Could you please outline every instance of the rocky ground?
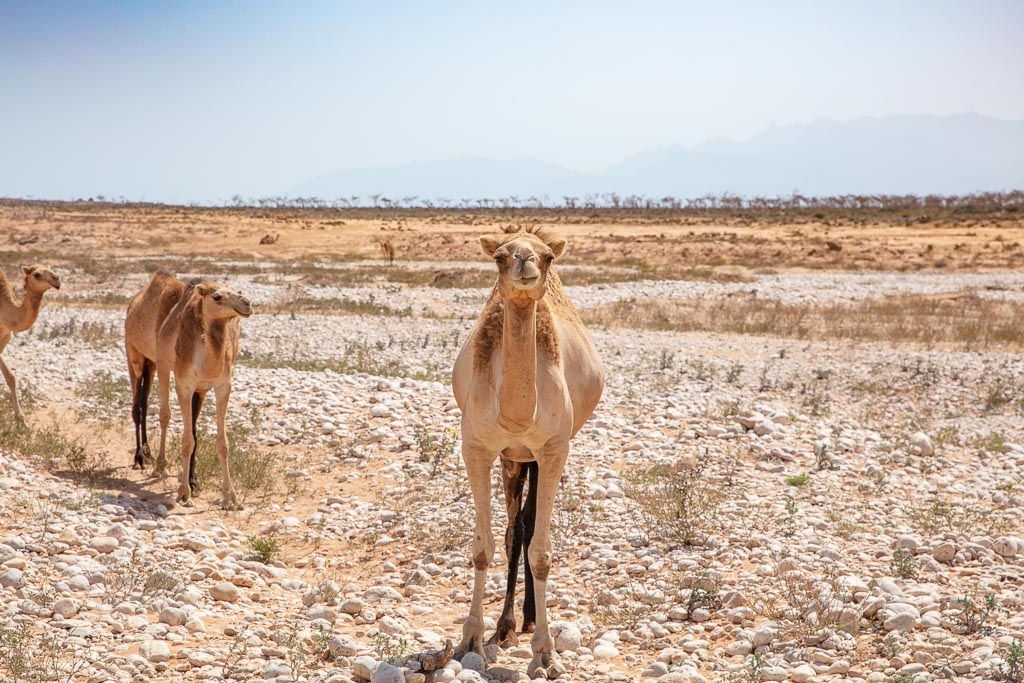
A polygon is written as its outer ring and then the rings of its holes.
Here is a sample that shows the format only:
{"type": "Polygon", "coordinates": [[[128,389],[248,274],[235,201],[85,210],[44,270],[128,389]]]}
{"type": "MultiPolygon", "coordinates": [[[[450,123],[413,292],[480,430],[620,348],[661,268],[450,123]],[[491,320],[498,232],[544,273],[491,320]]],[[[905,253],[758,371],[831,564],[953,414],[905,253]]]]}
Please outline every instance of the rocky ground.
{"type": "MultiPolygon", "coordinates": [[[[176,480],[130,470],[132,439],[120,330],[124,304],[82,305],[140,287],[145,275],[95,277],[86,270],[71,274],[30,331],[16,336],[4,354],[31,402],[31,436],[0,421],[0,671],[6,680],[137,681],[152,680],[423,681],[410,658],[458,640],[470,600],[472,508],[458,455],[458,414],[446,376],[487,290],[406,286],[383,277],[359,286],[320,284],[270,269],[266,274],[223,273],[217,278],[244,291],[264,311],[247,320],[232,402],[233,466],[247,509],[221,512],[213,468],[193,509],[172,506],[176,480]],[[315,314],[288,303],[324,301],[315,314]]],[[[569,681],[837,681],[1024,680],[1024,427],[1024,356],[1014,352],[595,328],[593,337],[608,368],[608,387],[598,411],[576,438],[558,505],[549,609],[569,681]]],[[[581,308],[650,297],[688,299],[755,292],[764,299],[813,304],[912,294],[971,293],[1019,302],[1024,276],[1009,273],[869,274],[819,273],[746,276],[736,281],[614,281],[569,288],[581,308]]],[[[521,680],[529,660],[528,637],[518,647],[488,650],[489,661],[449,662],[434,680],[521,680]]],[[[504,559],[499,551],[488,587],[489,629],[501,608],[504,559]]],[[[499,485],[494,495],[495,524],[505,524],[499,485]]],[[[171,464],[177,461],[176,415],[169,447],[171,464]]]]}

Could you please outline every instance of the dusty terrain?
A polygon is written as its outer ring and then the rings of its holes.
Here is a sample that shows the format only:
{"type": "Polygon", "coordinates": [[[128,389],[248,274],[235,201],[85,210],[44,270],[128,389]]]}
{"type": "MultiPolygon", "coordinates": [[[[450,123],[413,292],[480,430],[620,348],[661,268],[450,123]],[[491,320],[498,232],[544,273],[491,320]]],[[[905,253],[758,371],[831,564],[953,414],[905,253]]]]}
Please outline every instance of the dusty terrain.
{"type": "MultiPolygon", "coordinates": [[[[35,327],[15,337],[3,355],[20,379],[32,432],[14,427],[6,397],[0,404],[0,667],[4,680],[390,680],[407,656],[457,641],[470,598],[472,509],[458,456],[458,415],[446,376],[486,294],[491,269],[476,252],[475,235],[517,222],[476,217],[330,218],[171,208],[85,210],[0,206],[3,267],[13,278],[18,261],[45,261],[61,273],[66,286],[49,294],[35,327]],[[171,468],[166,478],[130,470],[133,443],[121,336],[124,302],[160,263],[231,284],[253,300],[260,312],[246,321],[232,404],[233,467],[246,510],[221,511],[210,436],[204,436],[203,488],[193,509],[174,508],[178,416],[172,420],[171,468]],[[392,236],[400,261],[388,269],[378,259],[376,238],[392,236]],[[257,244],[264,234],[281,235],[274,245],[257,244]]],[[[751,225],[705,220],[689,225],[616,222],[555,225],[571,239],[563,274],[609,369],[606,397],[576,440],[558,506],[550,610],[569,681],[837,681],[1022,680],[1024,676],[1024,395],[1024,276],[1018,272],[1024,226],[1008,220],[938,225],[751,225]]],[[[451,663],[436,680],[518,680],[526,677],[527,638],[476,673],[451,663]]],[[[498,552],[485,610],[492,620],[500,610],[504,559],[498,552]]],[[[495,523],[504,524],[500,493],[495,492],[495,523]]]]}

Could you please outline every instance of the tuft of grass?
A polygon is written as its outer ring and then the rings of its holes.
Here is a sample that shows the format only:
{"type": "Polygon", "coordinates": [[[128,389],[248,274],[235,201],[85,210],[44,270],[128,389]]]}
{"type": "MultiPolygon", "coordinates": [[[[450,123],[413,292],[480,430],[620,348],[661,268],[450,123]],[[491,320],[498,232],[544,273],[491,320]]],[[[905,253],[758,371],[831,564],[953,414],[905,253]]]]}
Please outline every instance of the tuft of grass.
{"type": "Polygon", "coordinates": [[[997,673],[1001,680],[1007,683],[1024,683],[1024,642],[1018,639],[1014,639],[1003,654],[1002,658],[1003,660],[997,669],[997,673]]]}
{"type": "Polygon", "coordinates": [[[787,476],[784,481],[788,486],[800,487],[804,486],[810,482],[810,474],[805,472],[798,475],[787,476]]]}
{"type": "Polygon", "coordinates": [[[957,603],[959,610],[951,617],[961,634],[987,633],[990,629],[989,620],[997,614],[1005,610],[999,606],[995,594],[989,593],[979,597],[976,589],[958,598],[957,603]]]}
{"type": "MultiPolygon", "coordinates": [[[[76,392],[86,412],[105,422],[131,417],[131,389],[126,375],[120,376],[104,371],[96,371],[87,379],[76,387],[76,392]]],[[[158,388],[154,386],[151,393],[151,397],[158,397],[158,388]]]]}
{"type": "Polygon", "coordinates": [[[409,643],[407,639],[403,637],[396,637],[382,632],[378,632],[372,636],[377,660],[387,662],[395,666],[402,666],[410,654],[409,643]]]}
{"type": "Polygon", "coordinates": [[[918,579],[917,561],[913,553],[903,548],[898,548],[893,551],[893,556],[890,562],[890,570],[894,576],[905,579],[918,579]]]}
{"type": "Polygon", "coordinates": [[[271,369],[286,368],[304,372],[321,372],[330,371],[340,374],[352,374],[361,373],[381,377],[398,377],[422,380],[439,380],[446,376],[440,370],[414,373],[402,362],[364,344],[350,343],[344,355],[334,359],[319,359],[252,354],[243,350],[238,357],[238,364],[259,369],[271,369]]]}
{"type": "Polygon", "coordinates": [[[247,544],[251,551],[253,559],[264,564],[271,564],[278,556],[282,549],[283,545],[275,530],[271,530],[269,533],[262,535],[252,535],[247,538],[247,544]]]}
{"type": "Polygon", "coordinates": [[[419,461],[423,463],[430,463],[431,468],[430,475],[431,479],[435,478],[438,474],[452,458],[454,454],[457,438],[455,430],[445,430],[439,437],[435,437],[433,433],[424,425],[417,425],[414,431],[419,453],[419,461]]]}
{"type": "Polygon", "coordinates": [[[20,683],[47,683],[53,681],[60,683],[69,683],[80,678],[90,665],[86,650],[75,645],[66,631],[46,628],[39,632],[26,623],[8,628],[0,628],[0,672],[2,680],[20,683]]]}

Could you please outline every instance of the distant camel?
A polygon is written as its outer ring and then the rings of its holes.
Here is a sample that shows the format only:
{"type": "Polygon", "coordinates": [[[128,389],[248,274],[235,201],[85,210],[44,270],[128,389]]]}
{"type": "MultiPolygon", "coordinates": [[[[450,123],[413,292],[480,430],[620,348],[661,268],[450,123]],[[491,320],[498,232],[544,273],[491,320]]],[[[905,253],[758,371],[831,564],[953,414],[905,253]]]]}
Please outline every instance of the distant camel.
{"type": "Polygon", "coordinates": [[[510,524],[505,536],[508,565],[506,599],[493,641],[502,644],[515,641],[514,595],[519,552],[526,551],[526,603],[524,607],[524,632],[535,629],[531,642],[533,657],[526,671],[530,678],[556,678],[566,672],[558,657],[547,625],[547,583],[552,561],[550,530],[552,511],[571,440],[594,411],[604,388],[604,368],[574,306],[566,295],[553,264],[565,249],[566,241],[532,227],[528,230],[480,237],[483,252],[497,263],[497,281],[485,307],[457,358],[453,373],[453,392],[462,413],[462,453],[475,506],[476,522],[473,546],[474,584],[472,602],[456,657],[472,651],[484,656],[484,625],[483,604],[487,572],[496,548],[491,527],[491,469],[499,454],[510,524]]]}
{"type": "Polygon", "coordinates": [[[260,241],[260,245],[271,245],[276,244],[280,237],[280,233],[273,235],[268,233],[262,237],[260,241]]]}
{"type": "Polygon", "coordinates": [[[396,249],[390,237],[383,237],[379,239],[379,245],[384,259],[388,261],[388,266],[393,265],[395,259],[396,249]]]}
{"type": "MultiPolygon", "coordinates": [[[[28,330],[37,319],[41,306],[43,294],[50,288],[61,289],[60,278],[48,267],[36,264],[22,267],[24,278],[22,302],[18,302],[6,273],[0,270],[0,355],[9,342],[13,333],[28,330]]],[[[20,423],[24,423],[24,417],[20,407],[14,374],[0,356],[0,369],[11,392],[15,418],[20,423]]]]}

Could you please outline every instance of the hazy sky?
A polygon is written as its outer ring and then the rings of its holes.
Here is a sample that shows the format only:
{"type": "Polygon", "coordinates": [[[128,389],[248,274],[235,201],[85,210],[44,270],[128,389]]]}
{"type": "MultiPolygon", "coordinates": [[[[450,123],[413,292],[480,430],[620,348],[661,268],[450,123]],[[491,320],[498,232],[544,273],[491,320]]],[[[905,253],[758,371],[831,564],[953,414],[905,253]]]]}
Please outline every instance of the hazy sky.
{"type": "Polygon", "coordinates": [[[469,2],[58,2],[6,0],[0,4],[0,196],[74,197],[101,194],[153,200],[211,200],[243,195],[278,194],[313,175],[347,168],[467,155],[537,158],[585,170],[597,170],[653,145],[693,143],[719,136],[743,139],[771,124],[901,113],[948,114],[971,111],[1001,118],[1024,119],[1024,2],[1012,1],[834,2],[469,2]]]}

